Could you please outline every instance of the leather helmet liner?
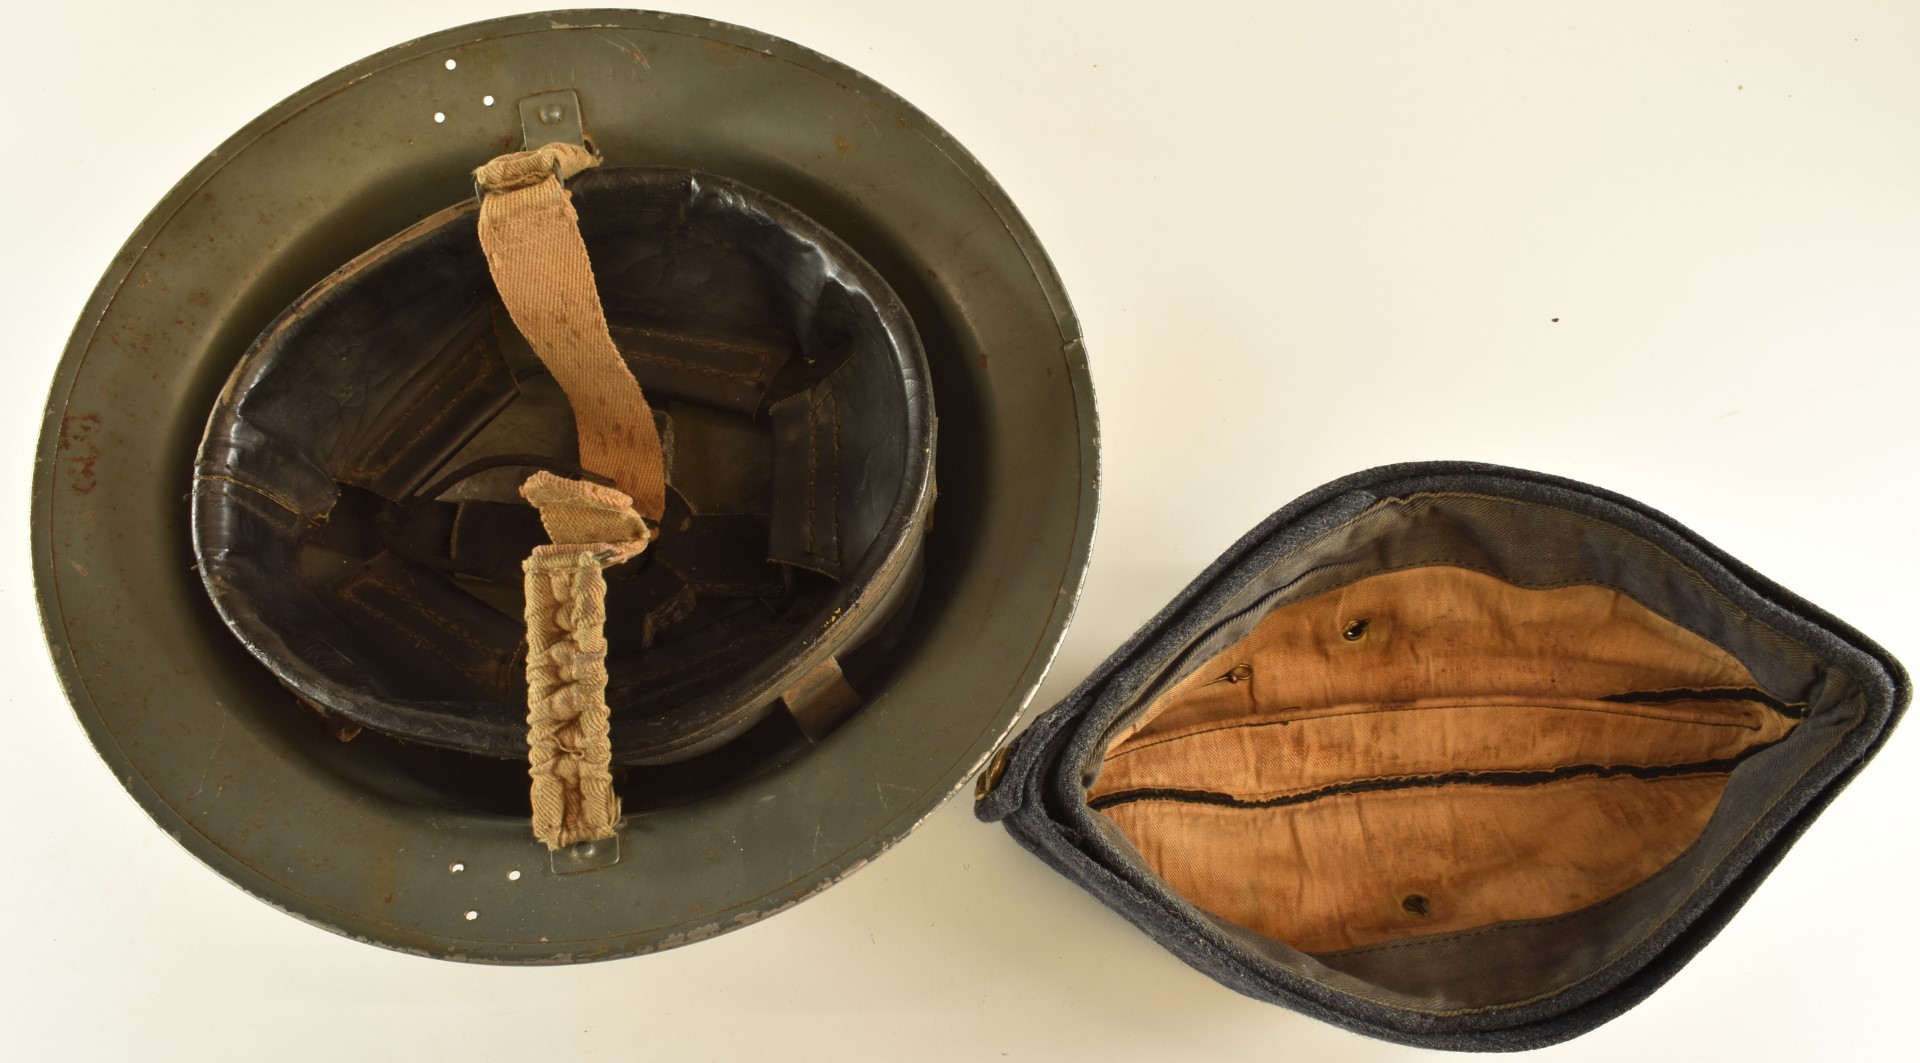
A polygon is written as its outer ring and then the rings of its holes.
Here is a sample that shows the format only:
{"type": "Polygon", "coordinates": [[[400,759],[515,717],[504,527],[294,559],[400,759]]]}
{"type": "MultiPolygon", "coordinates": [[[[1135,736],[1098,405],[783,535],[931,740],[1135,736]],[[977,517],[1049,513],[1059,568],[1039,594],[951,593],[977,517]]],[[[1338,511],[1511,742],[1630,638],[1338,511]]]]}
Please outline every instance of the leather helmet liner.
{"type": "MultiPolygon", "coordinates": [[[[679,168],[628,168],[586,172],[570,183],[612,335],[658,412],[673,484],[656,548],[609,573],[609,689],[616,763],[662,763],[705,752],[766,718],[832,619],[859,609],[864,619],[839,651],[846,654],[910,594],[930,482],[933,418],[923,354],[909,317],[879,275],[833,235],[783,203],[731,180],[679,168]]],[[[236,369],[212,414],[196,465],[192,520],[202,576],[223,617],[252,651],[303,698],[356,723],[410,741],[497,757],[524,756],[526,710],[519,563],[542,537],[538,518],[513,492],[534,465],[575,471],[576,445],[566,400],[500,309],[468,203],[424,220],[323,280],[262,333],[236,369]]]]}

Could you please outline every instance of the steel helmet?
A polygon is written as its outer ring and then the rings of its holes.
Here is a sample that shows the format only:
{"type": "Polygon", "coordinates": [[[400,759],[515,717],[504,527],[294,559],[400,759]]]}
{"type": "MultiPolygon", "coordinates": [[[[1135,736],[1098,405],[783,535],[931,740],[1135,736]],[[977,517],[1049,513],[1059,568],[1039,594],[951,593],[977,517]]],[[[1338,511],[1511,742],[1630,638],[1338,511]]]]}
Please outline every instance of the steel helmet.
{"type": "Polygon", "coordinates": [[[576,12],[502,19],[426,37],[332,74],[261,116],[195,168],[145,221],[100,282],[55,379],[34,493],[35,561],[41,604],[63,683],[104,760],[161,826],[235,883],[315,923],[396,949],[497,962],[565,962],[630,954],[697,940],[772,914],[843,877],[895,842],[977,771],[1036,689],[1070,616],[1088,553],[1096,486],[1095,429],[1083,347],[1062,287],[1029,229],[979,164],[923,115],[859,74],[803,48],[747,30],[650,12],[576,12]],[[487,292],[484,256],[473,256],[473,169],[583,115],[582,138],[607,164],[568,180],[611,335],[651,400],[673,481],[646,555],[606,571],[613,774],[626,810],[615,844],[555,856],[530,833],[519,715],[513,571],[535,539],[512,487],[533,469],[591,484],[598,471],[572,450],[568,413],[487,292]],[[929,531],[930,472],[931,396],[939,398],[938,525],[929,531]],[[781,471],[804,460],[816,470],[812,490],[781,471]],[[697,269],[728,271],[725,284],[692,285],[697,269]],[[787,361],[752,367],[782,342],[787,361]]]}

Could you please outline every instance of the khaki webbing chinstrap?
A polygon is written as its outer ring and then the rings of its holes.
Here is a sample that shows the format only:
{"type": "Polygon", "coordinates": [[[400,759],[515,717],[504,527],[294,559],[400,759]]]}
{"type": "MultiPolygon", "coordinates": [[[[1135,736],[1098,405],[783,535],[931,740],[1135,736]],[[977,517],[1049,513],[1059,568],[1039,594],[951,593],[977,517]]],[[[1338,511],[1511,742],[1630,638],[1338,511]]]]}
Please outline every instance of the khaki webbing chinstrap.
{"type": "Polygon", "coordinates": [[[575,416],[581,466],[611,478],[618,490],[541,472],[525,481],[520,493],[538,508],[552,545],[537,548],[524,564],[532,826],[536,837],[553,849],[614,835],[620,809],[611,778],[610,710],[606,703],[605,566],[624,561],[643,550],[651,536],[642,516],[658,520],[664,511],[666,485],[661,442],[644,395],[611,340],[570,195],[561,182],[599,161],[579,145],[555,144],[494,159],[473,174],[482,191],[478,237],[499,295],[516,326],[563,389],[575,416]]]}
{"type": "Polygon", "coordinates": [[[529,768],[533,831],[551,849],[612,835],[621,806],[612,784],[609,715],[605,702],[604,578],[594,552],[545,545],[525,562],[526,614],[528,618],[529,768]]]}
{"type": "Polygon", "coordinates": [[[540,471],[523,483],[520,494],[537,507],[554,545],[538,547],[524,563],[532,823],[536,837],[553,849],[612,836],[621,811],[611,778],[610,710],[606,702],[605,584],[602,567],[628,559],[646,548],[651,533],[622,492],[540,471]]]}
{"type": "Polygon", "coordinates": [[[499,295],[517,328],[565,392],[576,420],[580,466],[612,479],[641,515],[657,521],[665,509],[665,476],[661,442],[645,397],[610,337],[571,197],[561,181],[599,162],[580,145],[558,143],[496,158],[473,173],[482,196],[478,225],[479,238],[499,295]]]}
{"type": "Polygon", "coordinates": [[[607,554],[602,560],[607,565],[623,562],[642,551],[653,535],[626,495],[615,489],[542,471],[531,475],[521,486],[520,495],[537,508],[548,537],[555,545],[589,547],[607,554]]]}

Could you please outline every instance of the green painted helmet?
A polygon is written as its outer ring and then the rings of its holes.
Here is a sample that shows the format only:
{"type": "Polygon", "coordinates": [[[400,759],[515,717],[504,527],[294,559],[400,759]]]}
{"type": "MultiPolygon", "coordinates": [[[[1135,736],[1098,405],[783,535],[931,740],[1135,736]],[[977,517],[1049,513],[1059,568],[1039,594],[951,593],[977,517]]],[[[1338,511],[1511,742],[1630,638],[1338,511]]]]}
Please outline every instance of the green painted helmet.
{"type": "Polygon", "coordinates": [[[699,939],[767,916],[840,879],[900,838],[977,771],[1036,689],[1071,613],[1088,553],[1096,488],[1095,417],[1078,327],[1044,251],[981,166],[922,114],[858,74],[805,49],[748,30],[648,12],[503,18],[418,40],[326,77],[251,123],[189,174],[134,234],[95,292],[54,382],[34,499],[35,559],[42,608],[64,684],[105,761],[162,827],[241,887],[312,922],[392,948],[468,959],[545,964],[626,955],[699,939]],[[472,243],[471,170],[572,120],[608,165],[571,182],[609,326],[671,440],[672,492],[651,562],[607,575],[614,760],[627,814],[613,843],[552,855],[528,833],[514,572],[536,529],[509,489],[533,467],[579,473],[566,413],[496,309],[472,243]],[[556,91],[577,109],[547,122],[556,91]]]}

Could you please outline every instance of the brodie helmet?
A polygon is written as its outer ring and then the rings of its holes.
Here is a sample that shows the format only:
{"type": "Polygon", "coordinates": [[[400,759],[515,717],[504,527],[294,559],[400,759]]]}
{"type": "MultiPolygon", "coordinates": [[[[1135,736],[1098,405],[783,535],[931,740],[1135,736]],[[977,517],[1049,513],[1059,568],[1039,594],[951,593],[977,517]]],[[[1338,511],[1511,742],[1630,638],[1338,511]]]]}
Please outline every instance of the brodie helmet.
{"type": "Polygon", "coordinates": [[[1090,540],[1095,482],[1093,408],[1078,331],[1045,254],[990,177],[935,125],[881,87],[814,53],[750,31],[648,12],[507,18],[424,38],[327,77],[249,125],[187,176],[129,241],[76,330],[53,390],[35,490],[35,555],[42,605],[64,684],[102,755],[162,827],[236,883],[314,922],[398,949],[501,962],[568,962],[664,948],[757,920],[833,883],[902,836],[977,769],[1033,693],[1070,616],[1090,540]],[[932,527],[935,395],[939,413],[939,522],[932,527]]]}

